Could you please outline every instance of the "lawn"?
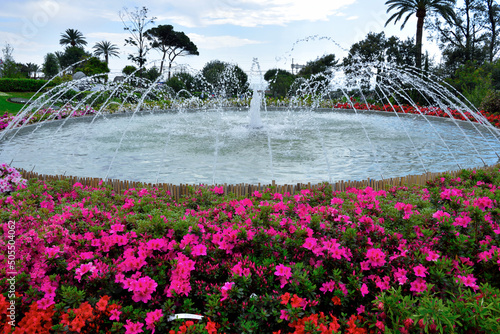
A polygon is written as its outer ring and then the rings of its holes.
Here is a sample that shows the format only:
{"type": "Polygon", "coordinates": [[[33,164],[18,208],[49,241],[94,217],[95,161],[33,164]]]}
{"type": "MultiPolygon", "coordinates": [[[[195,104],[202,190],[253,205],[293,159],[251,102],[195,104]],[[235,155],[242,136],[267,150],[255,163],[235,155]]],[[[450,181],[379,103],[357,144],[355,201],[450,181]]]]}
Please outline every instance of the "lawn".
{"type": "Polygon", "coordinates": [[[3,114],[2,115],[6,112],[12,115],[16,114],[20,111],[23,106],[23,104],[15,103],[7,101],[10,98],[24,98],[28,99],[32,97],[35,93],[31,92],[0,92],[0,114],[3,114]]]}

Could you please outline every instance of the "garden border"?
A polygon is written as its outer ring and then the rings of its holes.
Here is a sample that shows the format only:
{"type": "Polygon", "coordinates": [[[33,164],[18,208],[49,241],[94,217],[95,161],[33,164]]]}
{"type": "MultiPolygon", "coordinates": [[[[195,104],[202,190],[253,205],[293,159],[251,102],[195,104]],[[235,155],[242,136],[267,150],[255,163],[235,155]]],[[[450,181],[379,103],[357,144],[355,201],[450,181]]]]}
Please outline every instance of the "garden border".
{"type": "Polygon", "coordinates": [[[49,175],[18,169],[24,179],[35,179],[43,181],[66,180],[72,185],[79,183],[83,185],[96,188],[106,184],[110,185],[115,192],[122,194],[128,189],[137,188],[146,188],[150,189],[157,188],[170,192],[171,196],[177,200],[182,197],[202,188],[217,187],[222,187],[224,194],[234,193],[237,196],[248,196],[257,191],[262,191],[268,188],[273,188],[275,192],[282,193],[288,192],[294,195],[304,189],[308,189],[313,190],[322,188],[326,186],[331,186],[333,191],[344,191],[350,188],[363,188],[370,187],[375,190],[384,190],[391,187],[410,186],[416,185],[420,186],[424,186],[427,182],[432,181],[446,174],[456,178],[463,170],[485,170],[500,169],[500,164],[488,166],[434,173],[429,172],[419,175],[409,175],[401,177],[378,180],[369,179],[360,181],[340,181],[333,183],[326,182],[317,184],[306,183],[288,184],[278,185],[273,179],[272,184],[262,185],[260,183],[256,185],[243,183],[237,184],[216,184],[212,185],[202,184],[182,184],[160,183],[157,184],[115,179],[103,180],[99,178],[58,175],[49,175]]]}

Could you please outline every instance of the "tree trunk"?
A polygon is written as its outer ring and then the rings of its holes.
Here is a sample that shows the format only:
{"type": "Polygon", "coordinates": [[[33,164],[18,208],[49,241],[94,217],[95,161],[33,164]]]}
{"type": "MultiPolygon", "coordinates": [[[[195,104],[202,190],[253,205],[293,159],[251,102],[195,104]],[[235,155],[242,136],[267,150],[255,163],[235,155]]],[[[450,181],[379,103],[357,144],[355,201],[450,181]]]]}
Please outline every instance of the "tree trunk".
{"type": "Polygon", "coordinates": [[[420,71],[422,67],[422,45],[423,33],[424,19],[426,15],[426,10],[424,9],[417,9],[417,14],[416,12],[417,20],[416,42],[416,66],[420,71]]]}
{"type": "MultiPolygon", "coordinates": [[[[166,55],[166,51],[164,51],[163,54],[162,60],[160,66],[160,75],[161,75],[163,70],[164,62],[166,55]]],[[[169,72],[169,78],[167,79],[170,79],[170,74],[169,72]]]]}

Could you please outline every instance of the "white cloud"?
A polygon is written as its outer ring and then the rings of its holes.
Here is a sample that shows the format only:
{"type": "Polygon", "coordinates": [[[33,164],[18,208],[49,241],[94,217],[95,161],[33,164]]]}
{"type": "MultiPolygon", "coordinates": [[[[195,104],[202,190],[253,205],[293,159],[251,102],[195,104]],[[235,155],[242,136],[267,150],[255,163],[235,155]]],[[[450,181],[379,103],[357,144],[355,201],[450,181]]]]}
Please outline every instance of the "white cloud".
{"type": "Polygon", "coordinates": [[[227,24],[246,27],[252,27],[268,25],[280,25],[282,26],[295,21],[326,21],[330,16],[337,15],[342,15],[341,9],[356,2],[356,0],[338,0],[334,1],[314,0],[302,1],[304,0],[223,0],[204,2],[190,0],[186,0],[181,2],[172,3],[168,12],[160,16],[173,22],[188,27],[219,25],[227,24]]]}
{"type": "Polygon", "coordinates": [[[360,16],[351,16],[345,19],[348,21],[357,20],[359,17],[360,16]]]}
{"type": "Polygon", "coordinates": [[[211,50],[223,48],[228,48],[239,47],[247,45],[256,44],[260,44],[263,42],[232,36],[204,36],[199,34],[191,33],[187,36],[198,46],[198,49],[206,49],[211,50]]]}

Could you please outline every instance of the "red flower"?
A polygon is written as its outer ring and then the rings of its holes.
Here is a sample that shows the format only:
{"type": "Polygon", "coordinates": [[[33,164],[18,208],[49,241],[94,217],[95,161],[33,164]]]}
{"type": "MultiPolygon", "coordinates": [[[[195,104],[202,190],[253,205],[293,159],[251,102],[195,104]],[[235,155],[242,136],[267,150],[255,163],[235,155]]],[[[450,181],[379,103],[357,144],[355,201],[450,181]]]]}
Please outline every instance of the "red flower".
{"type": "Polygon", "coordinates": [[[287,305],[290,299],[290,295],[288,292],[280,296],[281,300],[281,304],[286,305],[287,305]]]}

